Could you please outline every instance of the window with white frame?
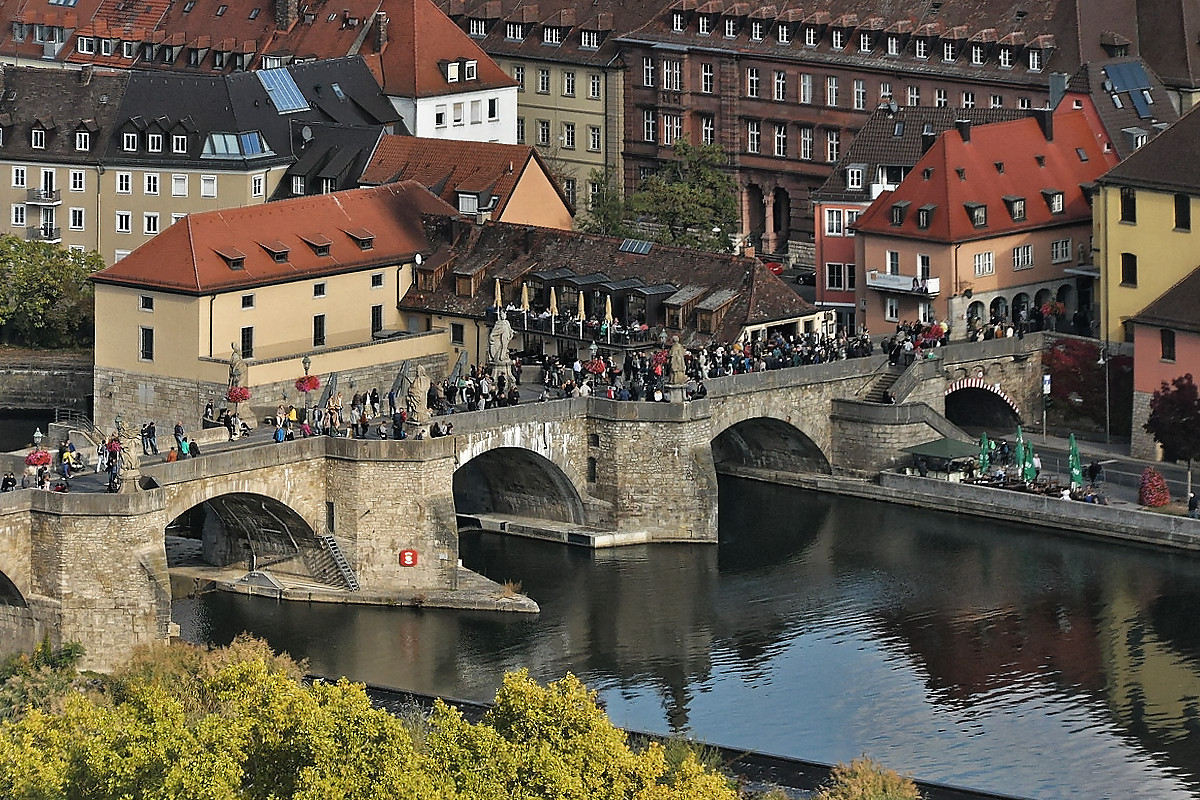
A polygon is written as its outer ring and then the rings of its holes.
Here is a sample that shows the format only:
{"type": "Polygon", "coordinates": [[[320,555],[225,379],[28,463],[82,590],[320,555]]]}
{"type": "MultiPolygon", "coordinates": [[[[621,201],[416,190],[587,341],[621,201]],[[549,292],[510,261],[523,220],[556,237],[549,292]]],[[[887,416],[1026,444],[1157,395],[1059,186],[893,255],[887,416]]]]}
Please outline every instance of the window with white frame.
{"type": "Polygon", "coordinates": [[[857,78],[853,83],[853,108],[856,110],[865,110],[866,102],[866,92],[865,81],[857,78]]]}
{"type": "Polygon", "coordinates": [[[748,153],[759,153],[761,149],[761,125],[760,121],[754,120],[747,121],[747,135],[746,148],[748,153]]]}
{"type": "Polygon", "coordinates": [[[864,187],[864,170],[861,166],[847,167],[846,174],[846,185],[848,190],[855,191],[862,191],[864,187]]]}
{"type": "Polygon", "coordinates": [[[760,75],[759,69],[755,67],[749,67],[746,73],[746,97],[755,98],[759,97],[760,75]]]}
{"type": "Polygon", "coordinates": [[[643,140],[649,142],[655,142],[657,126],[656,121],[656,114],[654,110],[648,109],[643,111],[643,140]]]}
{"type": "Polygon", "coordinates": [[[185,154],[187,151],[187,134],[174,134],[172,137],[172,152],[176,154],[185,154]]]}
{"type": "Polygon", "coordinates": [[[972,91],[962,91],[961,107],[965,109],[970,109],[975,107],[975,93],[972,91]]]}
{"type": "Polygon", "coordinates": [[[576,75],[574,71],[564,70],[563,73],[563,85],[562,90],[563,96],[570,97],[574,97],[575,93],[576,75]]]}
{"type": "Polygon", "coordinates": [[[893,97],[892,86],[890,82],[886,81],[881,81],[879,87],[879,97],[884,101],[891,100],[893,97]]]}
{"type": "Polygon", "coordinates": [[[118,172],[116,175],[116,192],[119,194],[131,194],[132,177],[131,173],[127,172],[118,172]]]}
{"type": "Polygon", "coordinates": [[[77,51],[82,54],[95,54],[95,39],[92,37],[81,36],[77,38],[77,51]]]}
{"type": "Polygon", "coordinates": [[[750,37],[752,41],[761,41],[764,37],[764,23],[759,20],[753,20],[751,23],[751,30],[750,37]]]}
{"type": "Polygon", "coordinates": [[[25,188],[27,185],[26,168],[22,166],[14,166],[12,169],[12,186],[15,188],[25,188]]]}
{"type": "Polygon", "coordinates": [[[957,54],[956,43],[952,41],[945,41],[943,44],[943,55],[942,60],[945,62],[952,62],[956,60],[957,54]]]}
{"type": "Polygon", "coordinates": [[[512,76],[515,82],[517,83],[519,92],[525,92],[525,67],[522,65],[514,65],[512,68],[512,76]]]}
{"type": "Polygon", "coordinates": [[[985,58],[984,53],[985,53],[983,45],[979,44],[972,44],[970,48],[970,63],[975,66],[978,66],[984,64],[985,58]]]}
{"type": "Polygon", "coordinates": [[[777,28],[776,32],[777,36],[777,41],[781,44],[788,44],[790,41],[790,27],[785,23],[780,23],[777,28]]]}
{"type": "Polygon", "coordinates": [[[478,124],[482,122],[483,111],[482,108],[482,99],[475,99],[470,101],[470,120],[472,124],[478,124]]]}
{"type": "Polygon", "coordinates": [[[1040,72],[1042,69],[1042,51],[1033,49],[1028,51],[1028,67],[1030,72],[1040,72]]]}
{"type": "Polygon", "coordinates": [[[913,85],[909,85],[906,90],[906,105],[910,107],[915,107],[920,105],[920,87],[913,85]]]}
{"type": "Polygon", "coordinates": [[[581,31],[581,48],[585,49],[594,50],[599,48],[600,40],[600,33],[597,31],[581,31]]]}
{"type": "Polygon", "coordinates": [[[935,91],[935,107],[940,108],[944,108],[948,106],[948,99],[947,90],[943,88],[937,88],[935,91]]]}
{"type": "Polygon", "coordinates": [[[825,234],[828,236],[842,236],[844,220],[842,209],[825,209],[825,234]]]}
{"type": "Polygon", "coordinates": [[[886,275],[900,275],[900,252],[888,250],[885,254],[886,275]]]}
{"type": "Polygon", "coordinates": [[[541,119],[537,121],[537,144],[543,146],[548,146],[550,142],[550,121],[541,119]]]}
{"type": "Polygon", "coordinates": [[[149,195],[159,195],[159,174],[148,172],[144,174],[144,194],[149,195]]]}
{"type": "Polygon", "coordinates": [[[914,53],[916,58],[921,59],[927,59],[929,54],[929,43],[927,39],[921,38],[915,39],[914,48],[914,53]]]}
{"type": "Polygon", "coordinates": [[[928,280],[931,276],[931,256],[928,254],[921,253],[917,255],[917,275],[921,280],[928,280]]]}
{"type": "Polygon", "coordinates": [[[115,214],[115,229],[117,233],[124,234],[129,234],[132,230],[132,214],[128,211],[117,211],[115,214]]]}
{"type": "Polygon", "coordinates": [[[777,69],[774,73],[774,92],[773,96],[775,101],[785,101],[787,96],[787,77],[786,72],[777,69]]]}
{"type": "Polygon", "coordinates": [[[291,183],[291,192],[293,196],[301,196],[305,194],[305,176],[301,175],[293,175],[291,183]]]}
{"type": "Polygon", "coordinates": [[[163,137],[161,133],[151,133],[147,135],[147,150],[150,152],[161,152],[163,148],[163,137]]]}
{"type": "Polygon", "coordinates": [[[129,152],[136,152],[138,148],[138,134],[134,132],[128,132],[123,134],[122,139],[122,146],[124,151],[129,152]]]}
{"type": "Polygon", "coordinates": [[[670,59],[662,61],[662,88],[666,90],[675,91],[680,91],[681,87],[682,61],[670,59]]]}
{"type": "Polygon", "coordinates": [[[698,33],[701,35],[706,36],[711,34],[712,21],[712,17],[708,15],[703,14],[698,17],[698,33]]]}
{"type": "Polygon", "coordinates": [[[827,76],[826,83],[826,106],[834,107],[838,106],[839,83],[838,77],[834,76],[827,76]]]}
{"type": "Polygon", "coordinates": [[[187,214],[177,212],[173,212],[170,216],[171,223],[172,225],[182,220],[187,214]]]}
{"type": "Polygon", "coordinates": [[[655,84],[655,63],[653,58],[649,57],[643,58],[643,86],[652,88],[655,84]]]}
{"type": "Polygon", "coordinates": [[[1013,270],[1020,270],[1032,268],[1034,264],[1032,244],[1025,244],[1014,247],[1012,252],[1013,266],[1013,270]]]}
{"type": "Polygon", "coordinates": [[[1003,107],[1003,99],[1002,95],[996,94],[990,95],[990,100],[989,107],[994,109],[1003,107]]]}
{"type": "Polygon", "coordinates": [[[516,140],[518,144],[523,144],[526,140],[526,125],[524,117],[516,117],[516,140]]]}
{"type": "Polygon", "coordinates": [[[186,197],[188,193],[188,175],[184,174],[172,174],[171,183],[172,188],[171,192],[172,196],[179,197],[186,197]]]}
{"type": "Polygon", "coordinates": [[[506,39],[518,41],[524,38],[525,31],[523,23],[513,22],[507,22],[505,30],[506,35],[506,39]]]}
{"type": "Polygon", "coordinates": [[[557,26],[544,26],[543,31],[542,44],[557,45],[561,44],[562,38],[562,28],[557,26]]]}
{"type": "Polygon", "coordinates": [[[777,157],[787,157],[788,140],[787,125],[784,123],[774,123],[774,155],[777,157]]]}
{"type": "Polygon", "coordinates": [[[856,235],[855,231],[851,226],[856,222],[859,217],[861,212],[858,210],[847,209],[845,212],[845,236],[852,237],[856,235]]]}
{"type": "Polygon", "coordinates": [[[72,192],[83,192],[86,188],[86,173],[82,170],[70,170],[69,175],[69,190],[72,192]]]}
{"type": "Polygon", "coordinates": [[[1013,49],[1010,47],[1000,47],[998,54],[998,62],[1000,67],[1006,69],[1012,68],[1013,64],[1013,49]]]}
{"type": "Polygon", "coordinates": [[[898,298],[892,297],[884,297],[884,316],[886,321],[894,322],[899,320],[899,302],[898,298]]]}
{"type": "Polygon", "coordinates": [[[932,303],[927,300],[923,300],[918,303],[918,318],[920,322],[928,324],[934,321],[934,316],[932,303]]]}
{"type": "Polygon", "coordinates": [[[473,37],[482,37],[487,35],[487,21],[484,19],[471,18],[469,22],[469,35],[473,37]]]}
{"type": "Polygon", "coordinates": [[[814,144],[814,129],[810,126],[802,126],[799,131],[800,137],[799,158],[803,160],[813,160],[814,144]]]}
{"type": "Polygon", "coordinates": [[[805,46],[810,47],[816,47],[819,42],[819,38],[818,31],[815,26],[806,26],[804,30],[805,38],[805,46]]]}
{"type": "Polygon", "coordinates": [[[1019,97],[1018,100],[1018,109],[1023,110],[1027,110],[1031,108],[1031,99],[1028,97],[1019,97]]]}
{"type": "Polygon", "coordinates": [[[715,120],[713,116],[709,115],[704,115],[700,117],[701,125],[701,143],[707,145],[711,145],[715,143],[715,120]]]}
{"type": "Polygon", "coordinates": [[[826,138],[826,161],[830,163],[836,163],[840,157],[840,131],[836,130],[828,130],[826,138]]]}
{"type": "Polygon", "coordinates": [[[710,63],[701,63],[701,92],[705,94],[712,94],[714,91],[714,65],[710,63]]]}
{"type": "Polygon", "coordinates": [[[576,130],[575,123],[571,122],[564,122],[562,125],[562,131],[560,139],[562,146],[566,149],[575,149],[576,143],[576,130]]]}
{"type": "Polygon", "coordinates": [[[78,151],[86,151],[90,149],[90,132],[86,131],[76,131],[75,136],[75,149],[78,151]]]}
{"type": "Polygon", "coordinates": [[[212,198],[217,197],[217,175],[201,175],[201,197],[212,198]]]}
{"type": "Polygon", "coordinates": [[[20,204],[13,204],[11,208],[11,225],[14,227],[26,227],[27,211],[25,204],[20,204]]]}
{"type": "Polygon", "coordinates": [[[686,22],[684,13],[677,11],[672,13],[672,32],[683,32],[686,26],[686,22]]]}
{"type": "Polygon", "coordinates": [[[602,83],[601,75],[597,73],[591,73],[589,76],[589,90],[588,95],[589,99],[600,99],[601,95],[602,83]]]}
{"type": "Polygon", "coordinates": [[[445,127],[447,124],[447,106],[444,104],[435,105],[434,116],[435,128],[445,127]]]}
{"type": "Polygon", "coordinates": [[[813,83],[814,85],[813,75],[805,73],[800,75],[800,83],[799,102],[802,104],[811,104],[813,95],[813,83]]]}
{"type": "Polygon", "coordinates": [[[594,152],[599,152],[601,149],[602,139],[601,128],[598,126],[588,126],[588,150],[594,152]]]}
{"type": "Polygon", "coordinates": [[[159,231],[159,213],[155,212],[145,212],[143,216],[143,231],[145,235],[156,235],[159,231]]]}
{"type": "Polygon", "coordinates": [[[1052,241],[1051,246],[1051,259],[1052,263],[1062,263],[1072,260],[1072,241],[1070,238],[1052,241]]]}
{"type": "Polygon", "coordinates": [[[71,230],[78,231],[84,230],[85,224],[85,208],[73,207],[69,211],[69,226],[71,230]]]}
{"type": "Polygon", "coordinates": [[[735,18],[727,17],[724,22],[725,32],[725,38],[735,38],[737,35],[737,22],[735,18]]]}
{"type": "Polygon", "coordinates": [[[862,32],[859,36],[859,51],[863,53],[867,53],[871,52],[873,44],[871,34],[867,32],[862,32]]]}
{"type": "Polygon", "coordinates": [[[46,144],[46,131],[41,128],[34,128],[31,132],[31,147],[34,149],[44,149],[46,144]]]}
{"type": "Polygon", "coordinates": [[[900,39],[898,35],[892,34],[888,34],[885,41],[886,53],[889,56],[898,56],[900,53],[900,39]]]}
{"type": "Polygon", "coordinates": [[[846,289],[845,282],[845,269],[846,265],[841,263],[826,263],[825,268],[825,285],[826,289],[836,291],[843,291],[846,289]]]}
{"type": "Polygon", "coordinates": [[[989,251],[985,252],[977,253],[973,255],[974,274],[977,277],[986,277],[994,274],[994,252],[989,251]]]}
{"type": "Polygon", "coordinates": [[[551,77],[550,70],[546,68],[538,68],[537,85],[536,91],[540,94],[549,94],[551,77]]]}
{"type": "Polygon", "coordinates": [[[834,29],[832,33],[832,46],[834,50],[843,50],[845,46],[845,31],[841,29],[834,29]]]}

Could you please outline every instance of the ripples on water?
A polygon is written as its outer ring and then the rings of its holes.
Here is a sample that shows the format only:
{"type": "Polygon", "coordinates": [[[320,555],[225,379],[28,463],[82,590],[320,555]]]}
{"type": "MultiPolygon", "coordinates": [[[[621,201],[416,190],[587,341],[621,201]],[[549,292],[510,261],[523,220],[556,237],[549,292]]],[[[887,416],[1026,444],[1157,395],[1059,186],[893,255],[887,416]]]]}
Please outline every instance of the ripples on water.
{"type": "Polygon", "coordinates": [[[844,761],[865,753],[922,778],[1036,798],[1200,798],[1200,630],[1193,622],[1200,598],[1196,558],[1087,542],[1042,531],[738,481],[722,481],[721,546],[661,545],[596,552],[488,535],[463,536],[464,563],[496,580],[519,580],[544,609],[538,617],[293,604],[217,595],[175,604],[186,638],[221,643],[245,628],[268,638],[275,646],[308,658],[316,672],[460,697],[489,699],[504,671],[524,667],[542,681],[573,671],[599,690],[614,721],[631,728],[683,731],[714,741],[827,762],[844,761]]]}

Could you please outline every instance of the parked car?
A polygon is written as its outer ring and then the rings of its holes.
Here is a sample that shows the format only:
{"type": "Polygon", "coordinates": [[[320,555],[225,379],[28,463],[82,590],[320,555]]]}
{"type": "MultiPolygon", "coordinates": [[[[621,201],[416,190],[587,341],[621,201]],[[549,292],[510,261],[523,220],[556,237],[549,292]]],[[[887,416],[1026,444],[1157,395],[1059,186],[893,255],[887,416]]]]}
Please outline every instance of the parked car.
{"type": "Polygon", "coordinates": [[[772,273],[778,276],[784,272],[784,265],[779,262],[771,261],[764,264],[772,273]]]}
{"type": "Polygon", "coordinates": [[[796,274],[795,279],[795,283],[801,285],[807,285],[816,286],[816,278],[815,271],[801,271],[796,274]]]}

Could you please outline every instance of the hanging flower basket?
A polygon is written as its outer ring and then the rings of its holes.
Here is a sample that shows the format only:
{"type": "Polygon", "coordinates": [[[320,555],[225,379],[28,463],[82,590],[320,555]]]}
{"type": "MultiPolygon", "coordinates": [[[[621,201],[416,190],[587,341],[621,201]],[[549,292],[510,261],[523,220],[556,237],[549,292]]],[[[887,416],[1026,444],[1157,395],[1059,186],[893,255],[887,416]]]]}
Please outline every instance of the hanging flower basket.
{"type": "Polygon", "coordinates": [[[1050,301],[1042,305],[1041,312],[1044,317],[1054,316],[1055,317],[1062,317],[1065,313],[1065,304],[1059,301],[1050,301]]]}
{"type": "Polygon", "coordinates": [[[48,451],[39,449],[31,452],[26,455],[24,460],[26,465],[31,466],[49,466],[52,461],[51,455],[48,451]]]}
{"type": "Polygon", "coordinates": [[[250,390],[246,387],[237,386],[230,387],[226,395],[226,399],[230,402],[235,403],[239,403],[244,402],[250,399],[250,390]]]}
{"type": "Polygon", "coordinates": [[[588,361],[583,365],[585,370],[590,373],[596,375],[603,374],[608,370],[603,360],[597,358],[588,361]]]}
{"type": "Polygon", "coordinates": [[[117,453],[122,449],[119,440],[115,438],[108,440],[105,446],[107,450],[111,453],[117,453]]]}
{"type": "Polygon", "coordinates": [[[669,353],[666,349],[655,351],[651,356],[651,367],[663,367],[669,360],[669,353]]]}
{"type": "Polygon", "coordinates": [[[300,392],[305,393],[317,390],[321,385],[320,378],[316,375],[308,375],[300,378],[295,381],[295,388],[300,392]]]}

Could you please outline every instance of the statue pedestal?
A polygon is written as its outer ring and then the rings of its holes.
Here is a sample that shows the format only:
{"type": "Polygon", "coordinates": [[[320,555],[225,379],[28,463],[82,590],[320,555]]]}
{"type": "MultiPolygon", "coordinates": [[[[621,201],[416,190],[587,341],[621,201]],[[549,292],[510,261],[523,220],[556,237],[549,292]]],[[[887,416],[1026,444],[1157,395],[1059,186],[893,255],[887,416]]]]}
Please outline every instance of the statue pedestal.
{"type": "Polygon", "coordinates": [[[416,421],[410,419],[405,422],[404,429],[408,439],[429,439],[432,420],[416,421]]]}
{"type": "Polygon", "coordinates": [[[122,466],[120,473],[121,483],[118,492],[123,494],[126,493],[136,493],[141,490],[140,483],[141,475],[140,468],[136,467],[128,468],[122,466]]]}
{"type": "Polygon", "coordinates": [[[686,401],[686,384],[667,384],[666,390],[668,401],[672,403],[682,403],[686,401]]]}
{"type": "Polygon", "coordinates": [[[515,379],[512,370],[512,362],[510,358],[502,361],[494,362],[490,365],[493,378],[498,382],[500,376],[504,374],[505,380],[505,388],[506,392],[511,389],[515,383],[515,379]]]}

